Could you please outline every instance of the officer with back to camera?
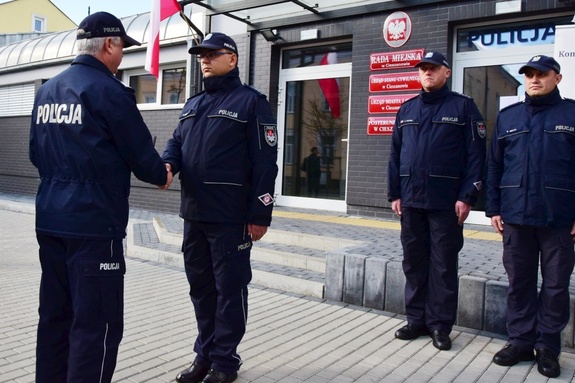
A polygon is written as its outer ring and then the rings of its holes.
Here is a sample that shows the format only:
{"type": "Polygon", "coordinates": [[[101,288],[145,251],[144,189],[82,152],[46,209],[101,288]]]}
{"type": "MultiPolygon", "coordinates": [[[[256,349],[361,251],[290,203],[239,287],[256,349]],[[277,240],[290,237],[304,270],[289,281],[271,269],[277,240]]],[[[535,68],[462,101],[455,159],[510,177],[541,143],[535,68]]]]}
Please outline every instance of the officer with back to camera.
{"type": "Polygon", "coordinates": [[[561,333],[569,321],[570,311],[569,285],[575,257],[573,242],[575,231],[575,100],[562,98],[557,86],[562,79],[560,66],[554,58],[537,54],[519,69],[519,73],[524,74],[525,100],[500,110],[493,133],[487,170],[487,202],[486,215],[491,218],[492,225],[503,238],[503,261],[509,280],[507,295],[507,327],[509,338],[507,345],[494,355],[493,362],[503,366],[511,366],[521,362],[536,359],[539,373],[552,378],[560,375],[559,355],[561,350],[561,333]],[[541,290],[538,294],[538,274],[539,264],[542,278],[541,290]]]}
{"type": "Polygon", "coordinates": [[[184,219],[184,239],[183,246],[185,270],[190,287],[190,296],[195,310],[198,332],[194,347],[196,354],[193,364],[178,375],[176,379],[179,383],[228,383],[235,380],[241,363],[237,348],[246,330],[248,285],[251,279],[250,256],[253,241],[259,240],[266,232],[271,220],[275,179],[277,174],[277,139],[276,122],[266,97],[256,90],[241,83],[238,68],[238,49],[233,39],[223,33],[209,33],[201,44],[190,49],[188,53],[199,56],[206,90],[189,99],[184,107],[172,139],[168,141],[163,157],[174,174],[180,173],[182,191],[180,216],[184,219]]]}
{"type": "Polygon", "coordinates": [[[476,105],[470,97],[450,91],[446,84],[451,72],[448,62],[442,54],[429,51],[417,65],[422,86],[422,90],[418,96],[406,101],[398,111],[393,132],[388,172],[388,196],[392,209],[401,219],[401,240],[404,252],[402,264],[406,279],[405,294],[406,325],[396,331],[395,337],[404,340],[411,340],[423,335],[431,335],[434,346],[441,350],[451,349],[451,340],[449,336],[456,319],[458,294],[458,254],[463,245],[463,224],[477,198],[482,182],[485,163],[485,123],[476,105]]]}
{"type": "Polygon", "coordinates": [[[137,108],[133,90],[125,86],[114,77],[122,60],[124,48],[141,44],[127,35],[120,20],[107,12],[98,12],[84,18],[77,31],[77,55],[70,67],[41,86],[36,95],[32,116],[29,149],[30,160],[39,171],[40,183],[36,198],[36,229],[41,267],[39,318],[36,354],[36,383],[72,382],[95,383],[110,382],[115,368],[119,345],[123,334],[123,296],[125,264],[122,244],[128,219],[131,172],[140,180],[157,185],[171,183],[171,176],[153,145],[152,137],[137,108]]]}

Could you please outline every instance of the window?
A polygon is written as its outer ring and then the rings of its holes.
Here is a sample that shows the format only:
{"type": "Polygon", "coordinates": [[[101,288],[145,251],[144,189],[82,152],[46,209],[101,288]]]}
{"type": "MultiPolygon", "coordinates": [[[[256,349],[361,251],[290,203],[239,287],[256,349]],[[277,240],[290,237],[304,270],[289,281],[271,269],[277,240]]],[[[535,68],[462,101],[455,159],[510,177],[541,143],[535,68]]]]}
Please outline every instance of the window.
{"type": "Polygon", "coordinates": [[[131,76],[129,82],[130,87],[135,90],[136,99],[136,103],[141,104],[156,103],[156,99],[157,87],[158,80],[151,74],[145,75],[131,76]]]}
{"type": "Polygon", "coordinates": [[[160,78],[156,79],[152,74],[139,74],[129,75],[129,86],[135,91],[136,101],[139,104],[158,104],[165,105],[184,104],[186,97],[186,91],[187,87],[186,80],[186,69],[183,67],[167,69],[161,71],[160,78]]]}
{"type": "Polygon", "coordinates": [[[163,71],[162,96],[162,104],[179,104],[185,102],[186,78],[186,72],[185,68],[179,68],[175,69],[168,69],[163,71]]]}
{"type": "Polygon", "coordinates": [[[296,104],[295,95],[296,91],[295,87],[296,83],[290,83],[288,84],[287,93],[287,100],[286,113],[292,114],[295,113],[295,102],[296,104]]]}
{"type": "Polygon", "coordinates": [[[32,18],[32,32],[40,32],[38,33],[46,32],[46,18],[41,16],[33,15],[32,18]]]}
{"type": "Polygon", "coordinates": [[[282,69],[309,67],[332,64],[350,63],[352,59],[352,43],[338,43],[327,46],[301,48],[284,51],[282,57],[282,69]],[[332,56],[336,61],[327,61],[327,55],[331,52],[336,52],[337,55],[332,56]]]}
{"type": "Polygon", "coordinates": [[[30,83],[28,84],[19,84],[4,86],[0,87],[0,117],[11,116],[29,116],[33,108],[35,92],[35,83],[30,83]]]}

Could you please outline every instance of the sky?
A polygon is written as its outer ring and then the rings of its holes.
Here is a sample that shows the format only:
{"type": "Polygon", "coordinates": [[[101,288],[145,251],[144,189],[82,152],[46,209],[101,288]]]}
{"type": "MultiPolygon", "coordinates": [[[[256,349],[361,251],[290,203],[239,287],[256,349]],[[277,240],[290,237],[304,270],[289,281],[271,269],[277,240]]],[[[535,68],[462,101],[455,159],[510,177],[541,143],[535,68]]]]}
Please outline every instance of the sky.
{"type": "Polygon", "coordinates": [[[113,14],[117,17],[120,18],[150,11],[152,0],[49,0],[55,5],[75,23],[78,25],[88,14],[88,10],[90,7],[90,14],[99,11],[105,11],[113,14]]]}

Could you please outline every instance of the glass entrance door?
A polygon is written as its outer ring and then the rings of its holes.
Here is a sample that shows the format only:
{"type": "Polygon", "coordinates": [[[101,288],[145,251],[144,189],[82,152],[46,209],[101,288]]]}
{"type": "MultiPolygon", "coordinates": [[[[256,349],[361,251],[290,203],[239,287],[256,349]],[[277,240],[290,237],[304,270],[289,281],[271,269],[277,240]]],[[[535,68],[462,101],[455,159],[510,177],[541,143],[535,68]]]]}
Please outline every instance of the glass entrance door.
{"type": "MultiPolygon", "coordinates": [[[[277,192],[277,203],[284,206],[311,208],[338,211],[346,211],[345,199],[347,172],[349,109],[349,101],[351,62],[325,65],[299,67],[282,70],[280,76],[280,103],[278,110],[279,151],[278,156],[280,170],[276,184],[277,192]]],[[[325,53],[319,57],[327,57],[325,53]]]]}
{"type": "MultiPolygon", "coordinates": [[[[305,80],[286,82],[285,127],[285,145],[283,169],[282,194],[288,196],[341,200],[345,199],[347,142],[348,131],[347,122],[347,110],[343,119],[340,111],[333,112],[330,107],[320,85],[322,80],[305,80]]],[[[325,79],[333,85],[349,91],[349,78],[325,79]]]]}

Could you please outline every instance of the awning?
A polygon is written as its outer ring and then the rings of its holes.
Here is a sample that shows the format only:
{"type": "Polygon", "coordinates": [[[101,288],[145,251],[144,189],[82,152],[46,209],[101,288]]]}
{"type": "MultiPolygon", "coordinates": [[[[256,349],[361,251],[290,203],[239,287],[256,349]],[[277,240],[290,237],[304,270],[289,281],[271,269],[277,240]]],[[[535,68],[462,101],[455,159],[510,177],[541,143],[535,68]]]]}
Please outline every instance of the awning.
{"type": "Polygon", "coordinates": [[[207,16],[224,15],[248,24],[248,30],[257,30],[324,20],[396,9],[427,4],[444,2],[436,0],[303,0],[204,0],[183,0],[180,4],[196,4],[205,8],[207,16]]]}

